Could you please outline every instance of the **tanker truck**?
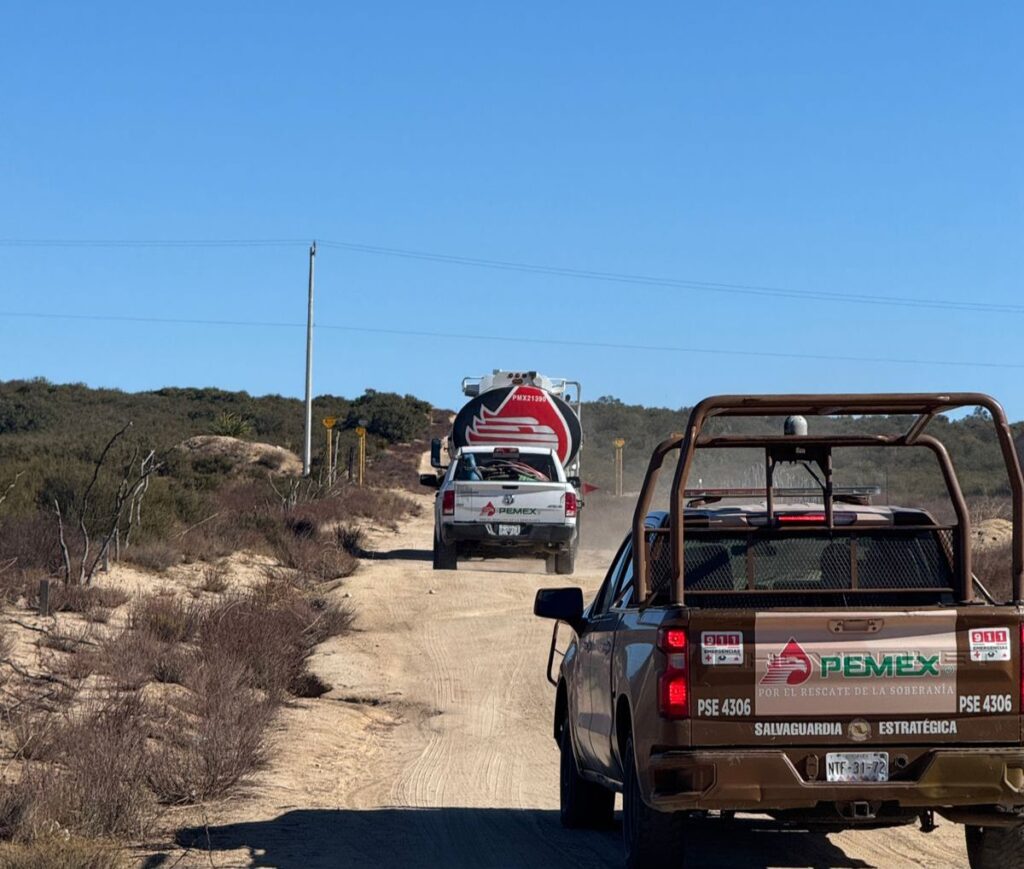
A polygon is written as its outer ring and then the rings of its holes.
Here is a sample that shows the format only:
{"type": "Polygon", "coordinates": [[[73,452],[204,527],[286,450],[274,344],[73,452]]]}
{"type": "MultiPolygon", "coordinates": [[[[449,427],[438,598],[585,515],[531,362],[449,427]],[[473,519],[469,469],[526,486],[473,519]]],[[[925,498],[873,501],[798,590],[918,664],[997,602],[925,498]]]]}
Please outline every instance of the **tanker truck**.
{"type": "Polygon", "coordinates": [[[433,569],[455,570],[460,559],[475,557],[543,557],[549,573],[573,574],[579,542],[579,515],[583,505],[580,476],[580,450],[582,442],[579,383],[528,372],[495,370],[491,375],[463,379],[462,390],[469,400],[455,417],[447,441],[433,440],[431,454],[433,473],[420,475],[421,484],[436,489],[433,552],[433,569]]]}

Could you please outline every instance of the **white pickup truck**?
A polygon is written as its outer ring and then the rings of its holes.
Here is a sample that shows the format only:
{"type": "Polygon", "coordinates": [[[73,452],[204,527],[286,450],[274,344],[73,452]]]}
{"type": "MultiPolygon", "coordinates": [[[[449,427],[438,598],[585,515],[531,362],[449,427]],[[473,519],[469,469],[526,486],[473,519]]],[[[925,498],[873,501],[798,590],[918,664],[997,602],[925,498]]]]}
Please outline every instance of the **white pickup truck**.
{"type": "Polygon", "coordinates": [[[437,488],[433,550],[433,569],[455,570],[459,557],[484,556],[531,555],[546,558],[548,573],[573,574],[578,542],[577,520],[580,503],[578,493],[579,479],[568,478],[555,450],[541,447],[471,446],[458,449],[443,476],[425,474],[420,477],[422,484],[437,488]]]}

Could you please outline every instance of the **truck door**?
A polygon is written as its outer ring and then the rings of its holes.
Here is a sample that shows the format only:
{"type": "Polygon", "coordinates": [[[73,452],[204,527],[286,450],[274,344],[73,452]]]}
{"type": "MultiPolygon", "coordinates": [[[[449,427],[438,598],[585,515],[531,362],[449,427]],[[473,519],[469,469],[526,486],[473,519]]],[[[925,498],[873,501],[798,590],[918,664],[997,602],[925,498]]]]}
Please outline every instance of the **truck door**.
{"type": "Polygon", "coordinates": [[[609,772],[612,767],[611,745],[614,715],[611,691],[611,673],[615,636],[621,616],[621,608],[616,606],[632,577],[631,546],[627,543],[622,548],[592,608],[587,627],[581,640],[581,652],[583,656],[581,671],[584,677],[586,698],[586,748],[580,747],[588,756],[588,768],[601,772],[609,772]]]}

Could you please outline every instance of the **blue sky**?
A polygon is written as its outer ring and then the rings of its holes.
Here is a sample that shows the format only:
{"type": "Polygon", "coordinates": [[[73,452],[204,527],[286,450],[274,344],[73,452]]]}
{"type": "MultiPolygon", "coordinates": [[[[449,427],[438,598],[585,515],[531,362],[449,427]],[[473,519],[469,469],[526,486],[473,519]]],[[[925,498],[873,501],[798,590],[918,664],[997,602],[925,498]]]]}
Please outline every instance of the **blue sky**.
{"type": "MultiPolygon", "coordinates": [[[[415,393],[440,404],[457,405],[459,379],[497,367],[525,367],[582,380],[589,397],[611,393],[627,401],[678,406],[713,392],[978,389],[1000,396],[1015,419],[1024,417],[1024,356],[1017,351],[1024,318],[1024,71],[1019,52],[1024,6],[1011,2],[587,4],[583,3],[201,4],[3,4],[0,28],[0,239],[320,239],[565,268],[848,295],[1010,306],[1003,310],[955,310],[692,290],[474,267],[322,247],[317,260],[317,320],[324,325],[575,341],[569,346],[322,329],[317,333],[316,391],[354,394],[367,387],[415,393]],[[581,346],[586,343],[730,350],[719,353],[581,346]],[[852,361],[847,357],[922,360],[915,364],[852,361]]],[[[195,384],[299,395],[304,387],[302,327],[103,322],[10,316],[27,313],[300,323],[305,317],[306,248],[302,242],[282,247],[30,247],[0,244],[0,378],[36,376],[132,389],[195,384]]]]}

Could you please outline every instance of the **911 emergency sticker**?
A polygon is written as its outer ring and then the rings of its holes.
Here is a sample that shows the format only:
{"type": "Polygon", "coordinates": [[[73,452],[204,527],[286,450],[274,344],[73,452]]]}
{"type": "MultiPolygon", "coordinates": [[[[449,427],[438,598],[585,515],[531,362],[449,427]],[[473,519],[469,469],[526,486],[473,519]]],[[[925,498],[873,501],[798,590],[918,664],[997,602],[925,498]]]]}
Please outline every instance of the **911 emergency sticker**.
{"type": "Polygon", "coordinates": [[[1010,632],[1009,628],[982,628],[969,630],[970,661],[975,662],[1011,661],[1010,632]]]}
{"type": "Polygon", "coordinates": [[[703,664],[707,666],[728,665],[743,665],[743,636],[741,632],[712,632],[706,631],[701,633],[701,659],[703,664]]]}

